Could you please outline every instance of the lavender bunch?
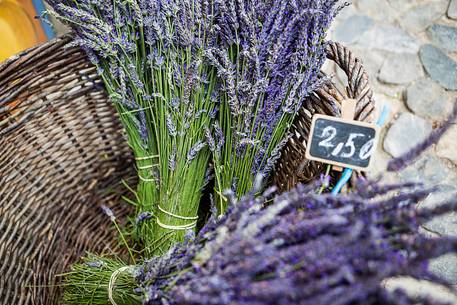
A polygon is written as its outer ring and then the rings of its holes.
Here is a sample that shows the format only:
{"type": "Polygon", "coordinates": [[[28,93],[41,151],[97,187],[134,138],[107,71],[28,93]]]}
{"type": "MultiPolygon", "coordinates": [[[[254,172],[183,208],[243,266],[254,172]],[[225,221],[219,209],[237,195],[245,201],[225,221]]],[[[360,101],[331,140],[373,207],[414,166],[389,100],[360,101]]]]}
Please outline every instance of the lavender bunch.
{"type": "Polygon", "coordinates": [[[162,254],[174,243],[182,240],[186,230],[195,228],[198,218],[197,213],[202,191],[206,183],[206,174],[211,152],[206,138],[215,121],[217,106],[215,99],[217,94],[216,71],[208,62],[206,50],[214,46],[217,39],[213,2],[204,0],[178,0],[156,1],[141,0],[111,1],[89,0],[48,0],[55,15],[63,21],[71,25],[75,33],[74,44],[83,48],[103,79],[110,98],[117,109],[128,136],[128,142],[134,152],[139,182],[133,203],[137,208],[137,219],[134,223],[137,240],[141,242],[144,255],[162,254]]]}
{"type": "Polygon", "coordinates": [[[427,270],[427,260],[457,250],[457,240],[450,238],[426,238],[418,233],[419,224],[433,217],[455,209],[457,205],[457,199],[446,203],[435,209],[416,211],[416,204],[429,194],[429,190],[417,190],[413,184],[387,185],[361,180],[355,192],[347,196],[316,195],[319,184],[300,186],[289,192],[276,197],[272,204],[270,191],[257,198],[250,194],[232,206],[221,220],[212,219],[194,240],[176,246],[165,256],[148,261],[135,272],[140,287],[135,290],[143,296],[143,304],[212,304],[216,305],[231,304],[365,304],[445,304],[425,297],[412,297],[402,291],[388,291],[380,284],[386,279],[398,276],[409,276],[447,285],[427,270]]]}
{"type": "Polygon", "coordinates": [[[139,183],[134,203],[138,208],[136,225],[137,239],[143,242],[146,254],[160,254],[176,241],[182,241],[184,230],[195,227],[201,191],[208,181],[206,172],[211,153],[214,165],[215,187],[214,193],[220,215],[227,209],[227,199],[223,192],[230,189],[239,198],[251,189],[256,175],[268,176],[288,139],[287,132],[302,102],[323,81],[317,76],[325,59],[325,35],[330,23],[341,7],[333,0],[174,0],[161,1],[131,0],[126,1],[70,0],[61,1],[49,0],[56,16],[73,26],[77,37],[73,43],[83,47],[103,78],[108,92],[119,112],[137,161],[139,183]]]}
{"type": "MultiPolygon", "coordinates": [[[[141,300],[144,305],[195,304],[259,304],[374,305],[404,305],[423,304],[440,305],[445,303],[427,296],[412,296],[401,290],[387,290],[382,283],[391,277],[404,276],[422,279],[453,288],[428,270],[428,260],[457,250],[457,238],[427,238],[418,233],[419,224],[431,218],[454,210],[457,205],[457,199],[442,204],[435,208],[416,210],[416,204],[430,193],[414,184],[386,185],[359,179],[356,190],[349,195],[336,197],[329,195],[316,193],[321,186],[321,182],[297,188],[272,199],[274,189],[270,188],[260,196],[255,197],[253,192],[230,206],[226,214],[220,219],[213,210],[213,216],[196,237],[191,230],[187,235],[184,243],[175,245],[164,256],[151,258],[125,274],[119,285],[113,290],[113,294],[128,300],[141,300]]],[[[99,300],[107,299],[108,281],[111,275],[119,270],[119,266],[105,262],[100,268],[104,277],[93,276],[94,265],[101,260],[92,256],[90,267],[88,262],[78,266],[78,273],[70,274],[66,288],[66,300],[75,300],[66,304],[80,304],[86,300],[89,305],[95,294],[99,300]],[[85,283],[86,291],[81,295],[81,286],[85,283]]]]}
{"type": "Polygon", "coordinates": [[[217,7],[216,24],[220,28],[218,46],[205,50],[210,61],[215,66],[222,85],[219,93],[220,111],[215,130],[216,137],[224,139],[224,146],[214,149],[213,158],[215,163],[216,187],[216,196],[221,214],[227,208],[227,201],[221,192],[230,188],[239,198],[245,194],[253,187],[254,177],[261,175],[267,178],[280,156],[281,149],[288,141],[288,130],[304,99],[324,81],[318,77],[322,65],[326,57],[325,51],[327,43],[325,37],[329,25],[342,6],[337,5],[338,0],[215,0],[217,7]]]}
{"type": "Polygon", "coordinates": [[[98,305],[113,305],[109,298],[109,292],[110,281],[114,272],[118,270],[124,270],[123,272],[119,272],[115,280],[115,292],[111,297],[115,304],[122,305],[139,305],[142,303],[140,295],[133,293],[134,289],[138,286],[132,275],[133,269],[130,269],[122,260],[98,255],[89,254],[79,263],[73,265],[71,271],[63,275],[67,279],[71,279],[71,282],[67,282],[63,297],[62,304],[72,304],[79,305],[83,304],[98,305]]]}

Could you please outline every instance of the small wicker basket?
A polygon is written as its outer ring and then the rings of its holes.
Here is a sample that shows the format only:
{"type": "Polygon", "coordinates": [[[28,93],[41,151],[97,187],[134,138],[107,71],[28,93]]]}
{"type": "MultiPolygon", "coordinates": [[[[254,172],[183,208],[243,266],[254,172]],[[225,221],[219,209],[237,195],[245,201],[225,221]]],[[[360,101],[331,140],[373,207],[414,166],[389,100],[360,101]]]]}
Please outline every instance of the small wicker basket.
{"type": "MultiPolygon", "coordinates": [[[[101,214],[98,208],[100,201],[113,208],[120,219],[130,212],[127,205],[119,203],[121,194],[111,192],[112,187],[123,179],[129,179],[135,176],[131,152],[126,143],[120,122],[103,89],[102,81],[96,76],[95,69],[80,49],[64,47],[72,38],[64,36],[19,54],[0,65],[0,301],[1,305],[58,304],[60,289],[55,285],[59,283],[57,275],[62,273],[86,251],[97,252],[118,252],[116,236],[110,228],[106,216],[101,214]]],[[[347,92],[343,94],[333,84],[329,84],[316,91],[306,102],[293,126],[296,135],[287,145],[274,175],[274,181],[283,190],[290,188],[297,183],[312,179],[322,172],[322,164],[307,161],[304,156],[306,141],[312,114],[317,113],[339,116],[339,102],[346,98],[358,99],[357,119],[371,121],[374,108],[374,103],[367,75],[358,59],[354,58],[349,50],[336,43],[330,43],[328,50],[328,58],[336,62],[348,76],[347,92]]]]}
{"type": "Polygon", "coordinates": [[[357,100],[355,119],[361,121],[372,122],[374,118],[375,108],[375,103],[373,97],[373,92],[369,84],[369,78],[367,73],[364,69],[361,60],[355,57],[349,49],[338,43],[332,43],[328,44],[327,53],[327,58],[335,62],[338,67],[344,71],[348,79],[345,93],[341,92],[334,83],[328,83],[312,94],[304,103],[292,127],[292,132],[293,136],[283,150],[282,156],[277,165],[274,175],[274,182],[282,192],[292,188],[299,183],[305,183],[315,179],[325,171],[324,164],[305,159],[306,146],[313,116],[315,114],[323,114],[338,117],[342,116],[340,110],[342,101],[346,99],[353,99],[357,100]]]}

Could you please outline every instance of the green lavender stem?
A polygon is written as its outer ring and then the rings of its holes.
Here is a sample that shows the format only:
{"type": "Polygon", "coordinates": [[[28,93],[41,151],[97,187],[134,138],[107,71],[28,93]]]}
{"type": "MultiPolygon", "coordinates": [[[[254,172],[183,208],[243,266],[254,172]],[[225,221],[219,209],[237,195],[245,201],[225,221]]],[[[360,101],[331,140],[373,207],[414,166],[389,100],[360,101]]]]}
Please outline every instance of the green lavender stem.
{"type": "MultiPolygon", "coordinates": [[[[71,271],[62,275],[66,280],[64,285],[65,289],[63,300],[64,304],[69,305],[79,305],[83,304],[98,305],[112,305],[108,297],[109,283],[114,272],[122,268],[127,266],[123,261],[90,254],[88,254],[81,263],[74,264],[71,271]]],[[[120,273],[117,278],[112,289],[113,298],[116,303],[120,305],[141,305],[141,295],[134,294],[134,289],[138,286],[131,271],[120,273]]]]}

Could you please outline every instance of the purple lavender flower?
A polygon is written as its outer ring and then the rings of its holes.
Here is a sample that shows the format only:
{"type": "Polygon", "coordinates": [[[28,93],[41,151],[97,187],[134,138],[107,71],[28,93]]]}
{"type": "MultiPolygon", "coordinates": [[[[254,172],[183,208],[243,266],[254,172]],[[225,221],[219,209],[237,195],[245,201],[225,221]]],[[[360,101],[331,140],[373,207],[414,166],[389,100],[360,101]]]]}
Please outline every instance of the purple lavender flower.
{"type": "Polygon", "coordinates": [[[166,127],[167,125],[168,132],[170,136],[175,137],[177,134],[177,129],[170,115],[167,115],[166,120],[166,127]]]}
{"type": "Polygon", "coordinates": [[[110,208],[103,204],[100,207],[105,215],[109,217],[112,222],[116,221],[116,218],[113,212],[110,208]]]}
{"type": "Polygon", "coordinates": [[[171,171],[174,171],[176,168],[176,159],[177,149],[176,145],[173,145],[171,154],[170,155],[168,160],[169,164],[169,166],[168,166],[171,171]]]}
{"type": "Polygon", "coordinates": [[[138,124],[139,125],[138,128],[140,136],[143,141],[143,143],[148,143],[148,132],[146,116],[145,111],[139,111],[138,114],[139,121],[138,124]]]}
{"type": "Polygon", "coordinates": [[[205,134],[206,142],[210,150],[210,151],[215,152],[216,148],[216,144],[214,139],[209,128],[207,127],[204,128],[205,134]]]}
{"type": "Polygon", "coordinates": [[[150,212],[143,212],[141,213],[137,216],[136,223],[138,225],[142,223],[147,220],[151,219],[153,216],[154,215],[150,212]]]}
{"type": "Polygon", "coordinates": [[[245,196],[242,200],[230,206],[226,214],[219,220],[211,219],[194,240],[175,247],[162,257],[157,257],[143,265],[137,278],[146,295],[145,304],[163,304],[163,299],[170,304],[302,304],[333,305],[337,301],[340,305],[413,304],[441,304],[439,300],[409,295],[402,291],[386,291],[381,283],[386,279],[397,276],[410,276],[420,279],[427,279],[440,284],[448,285],[428,271],[426,262],[430,259],[457,250],[457,238],[428,238],[420,235],[418,229],[420,222],[455,209],[457,201],[449,202],[437,209],[418,211],[414,205],[428,195],[427,191],[410,189],[408,185],[382,186],[374,182],[360,181],[361,193],[357,191],[347,196],[316,195],[315,190],[321,187],[321,182],[299,187],[274,199],[274,203],[264,208],[264,201],[271,196],[270,192],[256,198],[252,195],[245,196]],[[368,201],[365,197],[365,191],[376,195],[368,201]],[[403,192],[401,196],[396,195],[399,191],[403,192]]]}
{"type": "Polygon", "coordinates": [[[132,64],[131,63],[128,67],[129,71],[129,75],[131,80],[136,88],[142,92],[144,89],[144,85],[142,81],[140,80],[139,75],[137,71],[137,68],[132,64]]]}
{"type": "Polygon", "coordinates": [[[189,151],[187,155],[187,163],[189,163],[193,160],[194,160],[200,150],[201,150],[207,145],[206,143],[202,141],[198,141],[189,151]]]}
{"type": "Polygon", "coordinates": [[[179,98],[174,97],[173,99],[172,97],[171,103],[171,107],[175,110],[177,110],[179,108],[180,102],[179,98]]]}
{"type": "Polygon", "coordinates": [[[105,262],[101,261],[89,261],[91,262],[86,262],[85,265],[87,265],[89,267],[94,268],[98,268],[98,269],[103,267],[107,264],[105,262]]]}
{"type": "Polygon", "coordinates": [[[213,127],[215,132],[216,144],[216,152],[220,152],[225,143],[225,137],[223,132],[218,122],[214,122],[213,127]]]}

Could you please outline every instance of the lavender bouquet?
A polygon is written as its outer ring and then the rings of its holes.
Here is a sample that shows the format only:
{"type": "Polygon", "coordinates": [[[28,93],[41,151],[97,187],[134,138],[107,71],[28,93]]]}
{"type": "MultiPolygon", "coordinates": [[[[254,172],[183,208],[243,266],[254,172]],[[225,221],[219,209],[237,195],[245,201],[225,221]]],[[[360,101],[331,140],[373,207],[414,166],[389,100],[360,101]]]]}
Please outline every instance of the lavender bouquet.
{"type": "Polygon", "coordinates": [[[288,141],[287,132],[294,117],[306,96],[320,84],[319,72],[325,58],[325,35],[330,22],[341,8],[335,0],[180,0],[155,1],[139,0],[120,1],[72,0],[58,1],[50,0],[54,15],[72,26],[76,36],[74,43],[84,49],[102,77],[109,95],[120,115],[128,136],[128,141],[135,155],[139,181],[134,200],[127,200],[137,207],[137,217],[131,234],[139,244],[144,257],[161,254],[176,242],[182,241],[186,230],[195,228],[198,220],[197,213],[204,186],[208,183],[214,167],[215,182],[214,195],[220,215],[227,209],[227,199],[223,192],[233,192],[238,199],[252,188],[254,177],[261,175],[267,178],[279,156],[282,146],[288,141]],[[212,166],[207,165],[211,158],[212,166]]]}
{"type": "Polygon", "coordinates": [[[420,300],[408,297],[404,292],[388,293],[381,285],[382,281],[393,276],[410,276],[444,283],[428,271],[426,263],[429,259],[457,249],[457,239],[429,239],[418,234],[418,225],[431,217],[455,209],[457,201],[444,203],[437,209],[416,211],[415,204],[429,194],[429,190],[411,190],[412,185],[381,185],[377,183],[361,180],[356,191],[348,196],[315,195],[321,182],[298,188],[275,198],[270,207],[264,208],[271,195],[271,189],[261,197],[246,196],[232,208],[222,220],[210,222],[191,243],[174,247],[167,256],[148,261],[136,271],[136,279],[140,284],[144,304],[340,304],[416,304],[420,300]],[[400,191],[402,195],[392,195],[400,191]]]}
{"type": "MultiPolygon", "coordinates": [[[[262,187],[261,175],[253,190],[239,201],[233,196],[234,201],[221,219],[215,207],[210,219],[195,238],[193,231],[188,231],[185,242],[174,246],[164,256],[152,258],[132,267],[111,259],[89,256],[83,264],[76,265],[74,271],[68,274],[65,298],[66,304],[110,304],[145,304],[150,305],[183,304],[274,304],[363,305],[394,304],[402,305],[425,304],[436,305],[453,304],[428,295],[414,295],[400,289],[387,289],[384,282],[394,277],[412,277],[444,286],[457,298],[457,290],[428,270],[428,260],[457,250],[457,238],[429,238],[419,233],[419,224],[456,209],[457,203],[455,198],[429,209],[416,210],[416,205],[434,191],[413,183],[385,185],[362,178],[358,180],[353,191],[347,195],[336,196],[320,193],[329,185],[329,176],[322,176],[320,181],[296,188],[277,196],[274,187],[268,189],[260,196],[255,196],[262,187]]],[[[389,171],[400,170],[436,142],[451,125],[457,116],[457,103],[451,118],[415,149],[389,163],[389,171]]]]}
{"type": "Polygon", "coordinates": [[[337,4],[338,0],[297,0],[293,1],[277,0],[266,1],[258,0],[245,1],[233,0],[215,1],[218,5],[217,24],[219,28],[219,40],[217,46],[207,50],[209,61],[215,66],[222,85],[219,92],[220,108],[218,120],[222,129],[216,134],[222,134],[225,140],[224,145],[213,153],[216,181],[215,195],[219,211],[223,213],[227,206],[227,200],[222,191],[231,190],[239,199],[252,188],[255,177],[260,174],[266,179],[274,167],[282,148],[288,141],[288,129],[305,98],[325,80],[318,78],[321,67],[326,57],[325,52],[326,46],[325,35],[332,20],[342,7],[337,4]]]}
{"type": "Polygon", "coordinates": [[[219,221],[215,210],[212,218],[195,238],[190,230],[184,243],[176,245],[165,255],[147,260],[143,264],[120,269],[121,264],[104,259],[89,257],[71,273],[65,296],[67,304],[109,304],[109,290],[114,304],[181,304],[217,304],[308,304],[325,305],[384,304],[447,304],[427,296],[412,296],[401,290],[389,291],[381,284],[390,277],[406,276],[422,279],[449,286],[427,270],[427,262],[432,258],[457,250],[457,238],[427,238],[418,233],[419,224],[433,217],[456,209],[457,200],[446,202],[433,209],[416,210],[416,204],[431,192],[414,184],[394,185],[381,185],[376,182],[360,180],[355,191],[346,196],[317,195],[315,191],[328,182],[324,179],[310,185],[302,186],[272,199],[274,189],[269,189],[260,196],[255,197],[256,190],[230,206],[227,213],[219,221]],[[104,282],[92,275],[97,272],[106,275],[104,282]],[[113,284],[113,273],[123,271],[113,284]],[[91,303],[95,295],[98,302],[91,303]]]}
{"type": "Polygon", "coordinates": [[[141,254],[147,257],[162,253],[177,241],[182,241],[185,231],[196,227],[198,217],[197,213],[203,189],[208,179],[207,169],[211,154],[205,138],[216,119],[218,104],[215,100],[216,80],[216,70],[206,63],[206,50],[215,45],[217,28],[214,21],[214,5],[204,1],[151,1],[141,0],[117,1],[72,0],[58,1],[49,0],[55,15],[72,26],[75,33],[74,44],[81,46],[85,51],[103,79],[110,98],[118,112],[127,134],[129,143],[135,156],[139,181],[134,200],[128,201],[137,207],[137,215],[132,234],[141,245],[141,254]]]}

